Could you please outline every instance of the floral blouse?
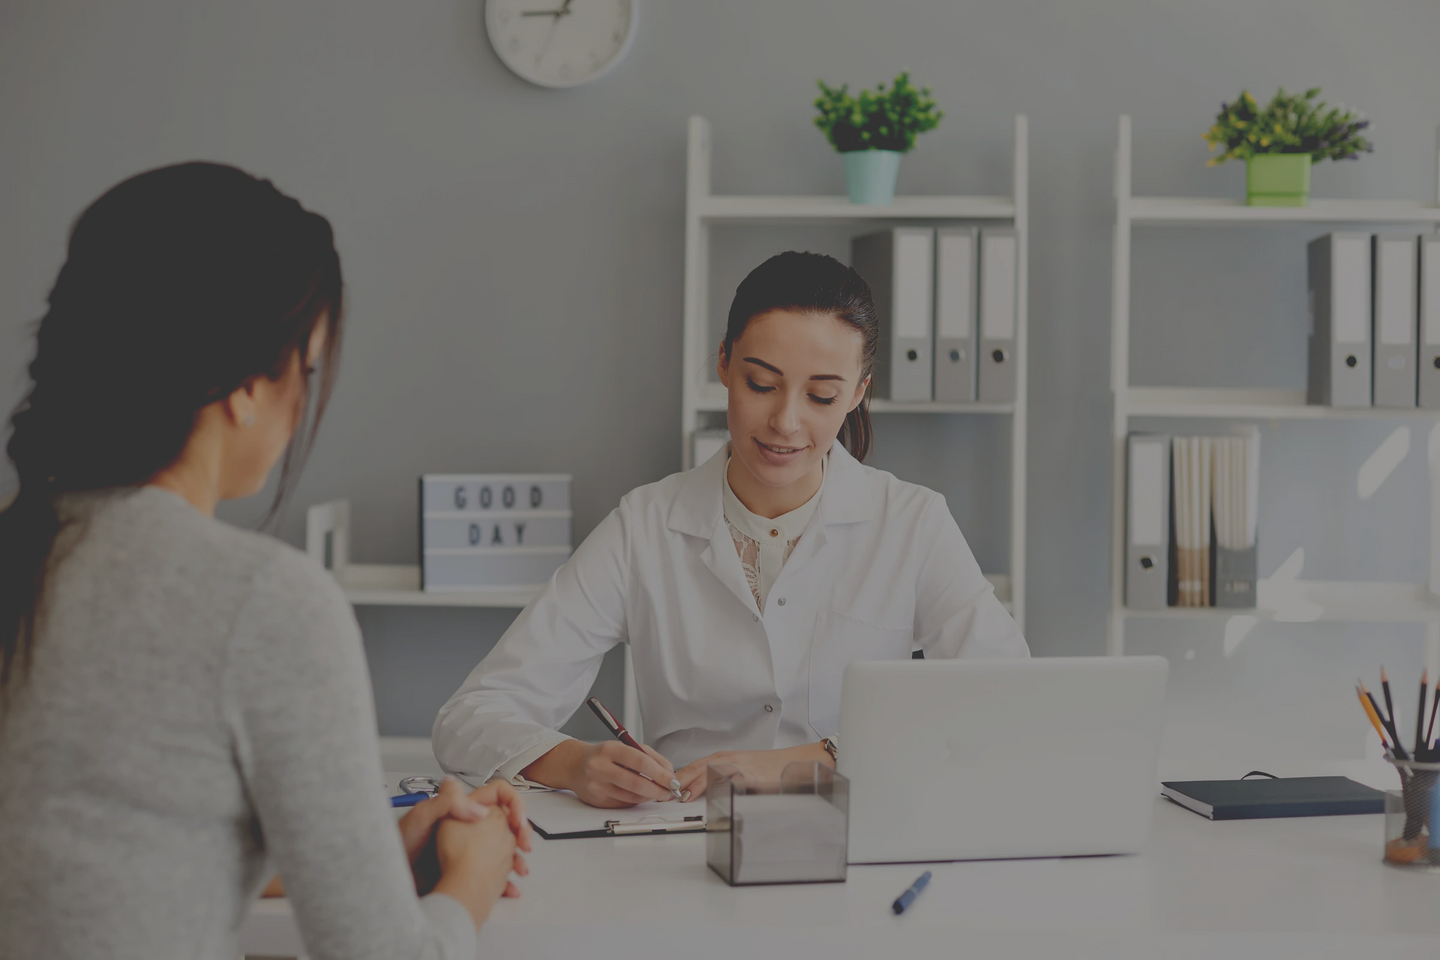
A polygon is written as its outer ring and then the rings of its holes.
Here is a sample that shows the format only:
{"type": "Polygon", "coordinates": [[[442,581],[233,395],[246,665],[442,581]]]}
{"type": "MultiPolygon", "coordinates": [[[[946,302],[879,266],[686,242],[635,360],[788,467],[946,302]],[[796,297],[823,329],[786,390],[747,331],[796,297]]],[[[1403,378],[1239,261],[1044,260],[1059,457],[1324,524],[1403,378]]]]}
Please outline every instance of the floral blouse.
{"type": "Polygon", "coordinates": [[[723,493],[724,516],[746,577],[757,604],[757,610],[763,614],[769,590],[800,539],[804,530],[818,506],[824,486],[823,475],[821,487],[805,504],[777,518],[769,519],[756,515],[743,505],[730,487],[727,470],[723,493]]]}

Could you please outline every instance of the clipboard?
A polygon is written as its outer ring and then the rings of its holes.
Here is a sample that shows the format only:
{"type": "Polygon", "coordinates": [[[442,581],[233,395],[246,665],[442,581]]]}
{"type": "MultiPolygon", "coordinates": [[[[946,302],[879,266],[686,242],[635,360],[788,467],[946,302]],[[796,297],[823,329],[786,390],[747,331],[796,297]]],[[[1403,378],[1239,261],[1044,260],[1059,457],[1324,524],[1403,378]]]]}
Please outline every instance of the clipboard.
{"type": "Polygon", "coordinates": [[[546,840],[561,839],[704,832],[706,828],[704,815],[672,819],[662,818],[651,815],[633,821],[607,820],[603,829],[568,832],[548,832],[531,820],[532,827],[546,840]]]}
{"type": "Polygon", "coordinates": [[[567,790],[526,796],[527,815],[533,828],[544,840],[559,839],[630,836],[703,832],[706,828],[703,799],[687,803],[671,802],[653,802],[622,810],[590,808],[567,790]]]}

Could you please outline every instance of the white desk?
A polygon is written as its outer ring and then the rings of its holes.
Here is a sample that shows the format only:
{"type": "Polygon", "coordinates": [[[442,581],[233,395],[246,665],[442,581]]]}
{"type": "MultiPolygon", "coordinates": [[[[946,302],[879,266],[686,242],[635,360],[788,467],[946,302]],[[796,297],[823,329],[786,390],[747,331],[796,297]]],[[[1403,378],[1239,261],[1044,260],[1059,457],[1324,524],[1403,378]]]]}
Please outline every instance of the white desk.
{"type": "MultiPolygon", "coordinates": [[[[1440,876],[1406,874],[1380,862],[1380,816],[1213,822],[1159,799],[1148,852],[1140,856],[935,864],[930,887],[902,917],[892,915],[889,904],[925,868],[920,866],[851,866],[847,883],[730,888],[705,866],[703,835],[537,841],[521,900],[500,902],[481,933],[479,957],[584,960],[672,957],[676,960],[930,956],[976,958],[1292,958],[1395,958],[1440,956],[1440,876]]],[[[248,954],[295,956],[301,948],[286,901],[261,901],[245,927],[242,944],[248,954]]]]}

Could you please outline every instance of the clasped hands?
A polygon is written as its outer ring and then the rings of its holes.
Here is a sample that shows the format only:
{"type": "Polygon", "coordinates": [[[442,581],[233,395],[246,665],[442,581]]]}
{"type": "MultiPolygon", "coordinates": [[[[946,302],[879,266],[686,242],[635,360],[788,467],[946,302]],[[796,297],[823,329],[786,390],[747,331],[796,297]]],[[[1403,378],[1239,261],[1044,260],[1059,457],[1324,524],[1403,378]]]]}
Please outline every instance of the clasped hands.
{"type": "MultiPolygon", "coordinates": [[[[529,874],[528,865],[519,851],[532,851],[532,832],[524,811],[524,803],[510,784],[496,780],[467,793],[459,780],[447,776],[434,796],[410,808],[397,824],[418,894],[423,895],[438,890],[443,893],[447,884],[463,885],[486,903],[500,897],[519,897],[519,890],[509,878],[511,872],[523,877],[529,874]]],[[[286,895],[280,878],[275,876],[263,890],[263,897],[282,897],[286,895]]]]}
{"type": "Polygon", "coordinates": [[[528,865],[519,851],[532,851],[532,831],[524,812],[524,803],[511,784],[495,780],[467,793],[458,778],[446,777],[435,796],[412,807],[397,823],[419,895],[430,893],[455,866],[468,865],[464,872],[477,874],[496,886],[503,881],[504,887],[494,893],[506,897],[519,897],[519,890],[508,878],[512,871],[519,876],[529,875],[528,865]]]}

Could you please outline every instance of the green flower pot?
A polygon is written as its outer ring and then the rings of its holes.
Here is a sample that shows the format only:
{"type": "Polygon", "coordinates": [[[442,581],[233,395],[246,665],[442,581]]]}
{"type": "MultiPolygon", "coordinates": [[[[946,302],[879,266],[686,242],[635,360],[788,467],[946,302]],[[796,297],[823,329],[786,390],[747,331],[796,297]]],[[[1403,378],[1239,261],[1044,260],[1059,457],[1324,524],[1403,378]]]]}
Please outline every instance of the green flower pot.
{"type": "Polygon", "coordinates": [[[1246,160],[1247,204],[1253,206],[1304,207],[1308,205],[1312,159],[1310,154],[1260,154],[1246,160]]]}
{"type": "Polygon", "coordinates": [[[882,150],[864,150],[843,153],[849,198],[852,203],[868,205],[888,205],[893,202],[901,156],[901,152],[882,150]]]}

